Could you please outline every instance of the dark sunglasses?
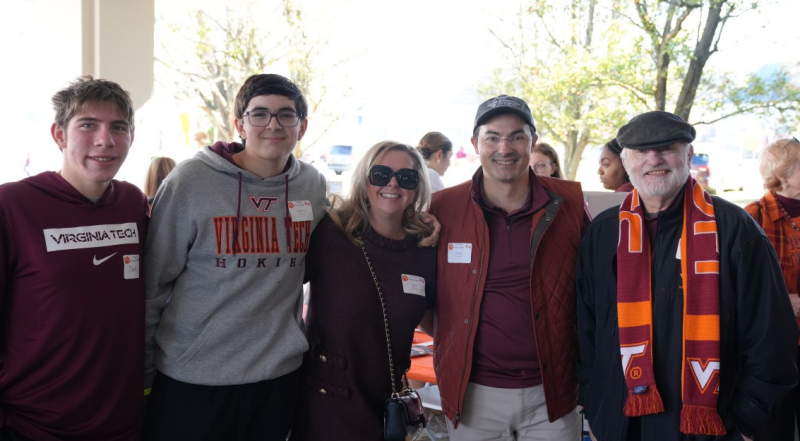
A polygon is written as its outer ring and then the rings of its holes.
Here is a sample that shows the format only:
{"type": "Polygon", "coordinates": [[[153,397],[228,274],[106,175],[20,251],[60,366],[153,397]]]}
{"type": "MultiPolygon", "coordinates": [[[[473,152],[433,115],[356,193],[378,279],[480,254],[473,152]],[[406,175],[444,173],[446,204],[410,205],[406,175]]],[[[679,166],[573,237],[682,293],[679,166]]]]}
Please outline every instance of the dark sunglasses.
{"type": "Polygon", "coordinates": [[[374,165],[369,171],[368,176],[370,184],[377,186],[385,186],[389,184],[393,176],[396,178],[398,186],[404,189],[413,190],[417,187],[419,180],[419,173],[415,170],[406,168],[393,172],[389,167],[381,165],[374,165]]]}

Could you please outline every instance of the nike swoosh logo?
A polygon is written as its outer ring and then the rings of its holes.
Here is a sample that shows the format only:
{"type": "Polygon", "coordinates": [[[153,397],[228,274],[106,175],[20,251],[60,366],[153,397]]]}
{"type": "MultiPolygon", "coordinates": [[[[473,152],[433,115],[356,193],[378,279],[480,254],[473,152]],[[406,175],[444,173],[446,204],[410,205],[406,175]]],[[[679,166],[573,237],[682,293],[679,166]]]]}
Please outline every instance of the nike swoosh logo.
{"type": "Polygon", "coordinates": [[[101,264],[106,261],[112,257],[117,254],[117,252],[113,253],[113,254],[99,260],[96,258],[96,254],[94,257],[93,255],[93,263],[96,267],[97,266],[101,264]]]}

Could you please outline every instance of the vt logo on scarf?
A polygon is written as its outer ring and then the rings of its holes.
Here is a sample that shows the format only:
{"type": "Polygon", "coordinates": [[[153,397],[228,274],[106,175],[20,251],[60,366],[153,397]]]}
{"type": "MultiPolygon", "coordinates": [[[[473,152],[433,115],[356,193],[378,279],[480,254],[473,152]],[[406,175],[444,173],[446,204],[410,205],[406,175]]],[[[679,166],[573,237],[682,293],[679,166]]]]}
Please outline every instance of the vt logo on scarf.
{"type": "MultiPolygon", "coordinates": [[[[720,381],[719,252],[715,215],[710,196],[691,176],[685,188],[683,203],[683,225],[680,248],[683,289],[683,342],[681,432],[687,434],[723,435],[727,432],[716,410],[720,381]]],[[[638,190],[633,190],[620,206],[619,221],[619,243],[617,253],[618,288],[617,293],[621,361],[628,391],[628,395],[624,410],[626,416],[632,417],[663,412],[664,408],[655,380],[654,371],[652,328],[651,253],[649,238],[645,230],[645,215],[639,199],[638,190]]]]}

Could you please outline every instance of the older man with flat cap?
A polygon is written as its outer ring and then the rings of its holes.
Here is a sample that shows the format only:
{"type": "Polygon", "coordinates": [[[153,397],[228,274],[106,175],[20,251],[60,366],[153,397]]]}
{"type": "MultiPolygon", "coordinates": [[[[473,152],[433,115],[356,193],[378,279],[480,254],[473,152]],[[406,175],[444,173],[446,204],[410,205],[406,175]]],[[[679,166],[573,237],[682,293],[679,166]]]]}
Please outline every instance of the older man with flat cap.
{"type": "Polygon", "coordinates": [[[679,117],[661,110],[638,115],[618,131],[617,139],[623,148],[621,157],[634,189],[620,206],[606,210],[594,219],[581,243],[578,260],[579,396],[596,440],[697,441],[752,439],[754,433],[763,427],[797,381],[796,355],[798,334],[776,255],[764,233],[742,208],[707,193],[688,173],[695,129],[679,117]]]}

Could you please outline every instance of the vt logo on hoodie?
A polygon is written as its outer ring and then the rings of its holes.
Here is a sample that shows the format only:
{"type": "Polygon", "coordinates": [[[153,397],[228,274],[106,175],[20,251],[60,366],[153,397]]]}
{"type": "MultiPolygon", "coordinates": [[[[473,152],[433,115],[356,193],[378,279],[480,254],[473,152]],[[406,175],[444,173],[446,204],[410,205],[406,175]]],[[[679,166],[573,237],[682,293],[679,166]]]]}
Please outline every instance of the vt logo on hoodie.
{"type": "Polygon", "coordinates": [[[272,204],[278,200],[278,197],[267,197],[263,196],[259,197],[250,196],[249,199],[257,211],[264,212],[268,212],[272,204]]]}

